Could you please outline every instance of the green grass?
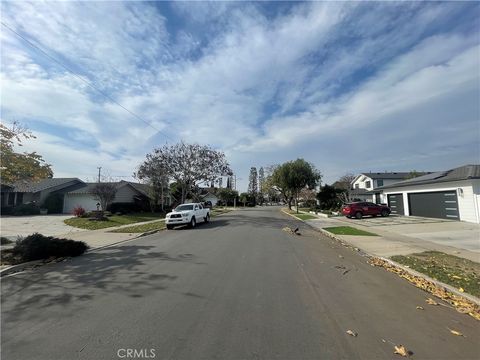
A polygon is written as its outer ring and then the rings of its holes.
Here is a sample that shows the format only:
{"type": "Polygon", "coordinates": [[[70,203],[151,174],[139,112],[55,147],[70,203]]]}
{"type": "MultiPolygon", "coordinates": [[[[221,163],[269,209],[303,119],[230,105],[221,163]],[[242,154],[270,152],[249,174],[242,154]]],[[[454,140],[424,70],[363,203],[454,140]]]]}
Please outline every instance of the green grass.
{"type": "Polygon", "coordinates": [[[93,221],[86,218],[78,218],[76,217],[64,220],[64,223],[71,226],[83,229],[94,230],[124,225],[147,221],[158,220],[159,218],[163,218],[163,214],[157,213],[131,213],[133,214],[121,215],[113,215],[107,218],[109,220],[101,221],[93,221]]]}
{"type": "Polygon", "coordinates": [[[303,213],[295,214],[297,213],[292,213],[294,216],[301,220],[304,220],[317,219],[317,216],[316,216],[309,214],[301,214],[303,213]]]}
{"type": "Polygon", "coordinates": [[[221,208],[215,208],[211,210],[211,216],[214,217],[214,216],[230,212],[231,211],[232,211],[231,209],[221,208]]]}
{"type": "Polygon", "coordinates": [[[325,228],[323,229],[331,233],[339,235],[348,235],[369,236],[379,236],[376,234],[372,233],[347,226],[342,226],[338,227],[331,227],[325,228]]]}
{"type": "Polygon", "coordinates": [[[450,285],[456,288],[463,288],[465,292],[476,296],[480,296],[480,264],[475,262],[452,255],[434,251],[427,251],[425,252],[412,254],[408,256],[403,256],[399,255],[390,257],[391,259],[410,268],[427,275],[437,280],[450,285]]]}
{"type": "Polygon", "coordinates": [[[155,230],[162,230],[166,228],[164,220],[159,220],[161,221],[158,221],[146,224],[138,225],[134,225],[114,230],[110,231],[112,232],[117,233],[142,233],[155,230]]]}

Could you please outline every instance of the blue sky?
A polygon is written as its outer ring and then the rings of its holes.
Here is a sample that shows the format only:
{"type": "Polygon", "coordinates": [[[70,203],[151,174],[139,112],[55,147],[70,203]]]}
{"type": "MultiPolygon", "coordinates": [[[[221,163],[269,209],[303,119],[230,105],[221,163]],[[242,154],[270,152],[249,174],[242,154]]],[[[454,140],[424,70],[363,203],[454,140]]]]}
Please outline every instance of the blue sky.
{"type": "Polygon", "coordinates": [[[480,5],[474,2],[310,2],[124,2],[1,2],[2,21],[59,60],[153,126],[149,126],[116,105],[60,66],[26,44],[3,26],[1,33],[1,120],[6,123],[17,120],[27,125],[38,137],[24,146],[39,153],[52,165],[56,176],[77,176],[83,179],[94,179],[99,165],[111,176],[130,176],[141,161],[155,146],[180,141],[207,143],[225,152],[239,178],[240,189],[245,190],[250,166],[266,166],[302,157],[314,163],[324,176],[324,182],[331,183],[346,172],[375,171],[443,170],[479,161],[480,5]]]}

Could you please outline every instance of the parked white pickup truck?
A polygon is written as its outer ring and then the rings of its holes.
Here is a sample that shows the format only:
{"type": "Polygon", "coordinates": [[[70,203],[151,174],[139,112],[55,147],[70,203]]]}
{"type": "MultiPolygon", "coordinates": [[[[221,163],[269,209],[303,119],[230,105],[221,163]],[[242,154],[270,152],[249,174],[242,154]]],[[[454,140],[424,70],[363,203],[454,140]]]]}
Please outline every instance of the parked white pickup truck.
{"type": "Polygon", "coordinates": [[[198,222],[202,221],[206,223],[210,222],[210,209],[205,207],[199,203],[188,203],[177,206],[172,212],[166,214],[165,222],[167,229],[173,229],[175,226],[188,224],[190,228],[194,228],[198,222]]]}

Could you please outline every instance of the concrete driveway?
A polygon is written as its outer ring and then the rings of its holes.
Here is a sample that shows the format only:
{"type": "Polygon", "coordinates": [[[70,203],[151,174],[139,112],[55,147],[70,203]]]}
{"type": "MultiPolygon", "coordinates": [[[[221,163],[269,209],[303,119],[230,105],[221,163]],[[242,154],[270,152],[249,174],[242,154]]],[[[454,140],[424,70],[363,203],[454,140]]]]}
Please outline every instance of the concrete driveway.
{"type": "Polygon", "coordinates": [[[480,225],[466,222],[440,219],[406,216],[392,216],[383,218],[381,217],[371,218],[367,217],[359,220],[353,219],[341,218],[341,221],[354,225],[359,225],[380,234],[384,231],[393,234],[411,237],[436,243],[443,245],[456,247],[480,253],[480,225]]]}
{"type": "Polygon", "coordinates": [[[0,218],[0,222],[1,236],[10,237],[8,238],[19,236],[26,236],[36,232],[49,236],[59,235],[74,232],[82,231],[82,229],[75,228],[67,225],[62,221],[73,216],[69,215],[37,215],[35,216],[4,216],[0,218]]]}

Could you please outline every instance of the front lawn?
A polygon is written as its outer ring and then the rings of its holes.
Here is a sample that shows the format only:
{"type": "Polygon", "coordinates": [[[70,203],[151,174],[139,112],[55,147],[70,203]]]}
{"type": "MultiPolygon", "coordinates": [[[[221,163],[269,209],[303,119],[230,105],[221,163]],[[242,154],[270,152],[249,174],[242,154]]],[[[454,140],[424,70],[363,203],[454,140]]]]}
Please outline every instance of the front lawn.
{"type": "Polygon", "coordinates": [[[338,227],[331,227],[325,228],[323,229],[331,233],[339,235],[348,235],[369,236],[379,236],[376,234],[372,233],[358,229],[348,226],[342,226],[338,227]]]}
{"type": "Polygon", "coordinates": [[[319,217],[310,214],[306,214],[298,213],[300,214],[292,213],[294,216],[301,220],[305,220],[316,219],[319,217]]]}
{"type": "Polygon", "coordinates": [[[110,232],[121,233],[142,233],[155,230],[161,230],[165,229],[165,222],[164,220],[160,220],[158,221],[146,224],[138,225],[134,225],[126,227],[113,230],[110,232]]]}
{"type": "Polygon", "coordinates": [[[141,222],[163,219],[164,215],[160,213],[131,213],[133,214],[121,215],[113,215],[106,218],[108,219],[103,221],[99,221],[89,220],[88,218],[74,217],[69,219],[63,220],[65,224],[82,229],[93,230],[119,226],[141,222]]]}
{"type": "Polygon", "coordinates": [[[452,255],[434,251],[427,251],[425,252],[412,254],[408,256],[403,256],[399,255],[390,257],[391,259],[410,268],[427,275],[432,278],[455,287],[475,296],[480,296],[480,264],[475,262],[452,255]]]}

